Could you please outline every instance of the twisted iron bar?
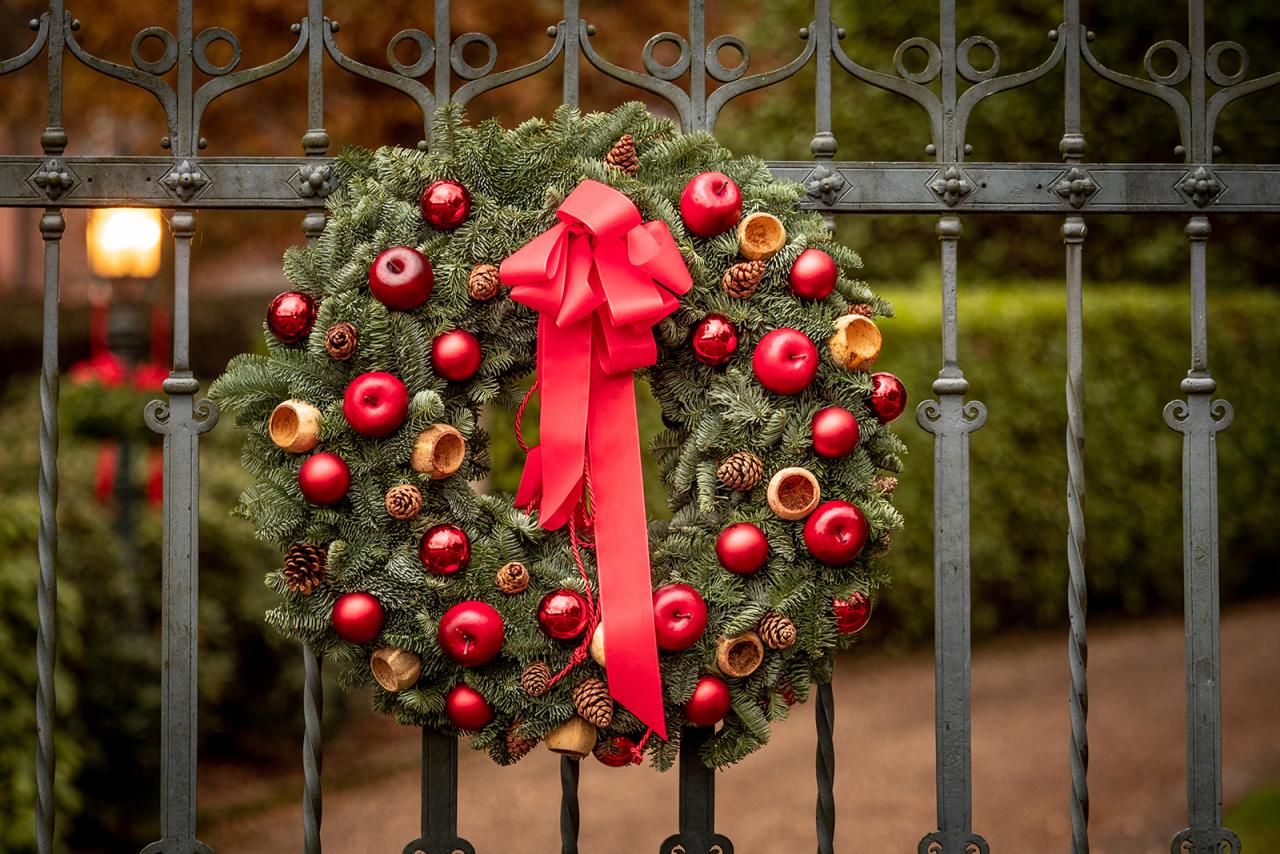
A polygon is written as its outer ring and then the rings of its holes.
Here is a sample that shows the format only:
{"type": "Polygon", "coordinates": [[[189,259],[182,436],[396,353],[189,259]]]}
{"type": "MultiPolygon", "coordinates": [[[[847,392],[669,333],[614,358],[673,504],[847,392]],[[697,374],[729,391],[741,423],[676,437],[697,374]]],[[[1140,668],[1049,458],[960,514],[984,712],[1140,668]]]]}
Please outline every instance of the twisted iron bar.
{"type": "Polygon", "coordinates": [[[835,769],[835,760],[833,739],[834,717],[834,701],[831,681],[817,685],[817,702],[815,706],[815,719],[817,734],[816,767],[817,786],[816,823],[818,846],[818,854],[834,854],[835,807],[834,803],[833,784],[835,769]]]}
{"type": "Polygon", "coordinates": [[[304,854],[321,854],[320,830],[322,815],[321,774],[322,768],[322,745],[321,726],[323,710],[322,658],[304,646],[303,651],[305,675],[303,710],[304,716],[304,739],[303,760],[304,782],[303,817],[304,839],[304,854]]]}
{"type": "Polygon", "coordinates": [[[560,816],[561,854],[578,854],[578,841],[580,826],[580,809],[578,795],[578,790],[581,765],[580,761],[562,756],[560,763],[560,778],[562,790],[560,816]]]}

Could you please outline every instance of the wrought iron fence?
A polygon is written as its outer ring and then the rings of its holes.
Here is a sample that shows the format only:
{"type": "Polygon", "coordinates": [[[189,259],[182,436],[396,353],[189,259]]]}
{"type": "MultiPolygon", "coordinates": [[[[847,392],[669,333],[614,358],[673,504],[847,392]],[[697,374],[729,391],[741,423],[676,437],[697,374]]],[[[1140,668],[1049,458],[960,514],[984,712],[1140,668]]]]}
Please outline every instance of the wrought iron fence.
{"type": "MultiPolygon", "coordinates": [[[[241,69],[239,37],[220,27],[194,32],[194,0],[177,0],[177,33],[155,25],[138,32],[130,48],[132,68],[91,54],[76,39],[80,24],[62,0],[50,0],[26,51],[0,62],[0,77],[39,61],[47,62],[47,117],[40,157],[0,156],[0,206],[43,208],[44,293],[40,431],[37,743],[37,832],[41,854],[52,851],[57,506],[59,262],[65,208],[140,205],[168,208],[175,249],[173,367],[163,387],[169,399],[148,405],[146,422],[165,437],[161,839],[143,850],[149,854],[208,853],[196,829],[196,658],[198,438],[217,423],[217,407],[199,399],[189,360],[190,249],[199,208],[297,209],[309,240],[322,231],[324,198],[333,190],[324,117],[324,70],[327,63],[407,95],[423,113],[423,148],[430,145],[429,113],[445,100],[465,104],[480,94],[537,74],[561,74],[564,103],[578,103],[582,58],[601,73],[668,102],[685,130],[713,130],[723,106],[744,93],[775,85],[812,63],[815,68],[813,160],[771,162],[774,173],[807,186],[806,206],[829,213],[921,213],[937,215],[942,287],[942,369],[916,419],[935,439],[936,717],[937,826],[918,843],[921,854],[970,854],[989,850],[971,822],[968,438],[988,417],[983,403],[970,399],[957,348],[958,247],[966,214],[1011,212],[1060,216],[1065,247],[1068,569],[1072,852],[1088,851],[1087,657],[1084,486],[1082,264],[1088,214],[1171,213],[1188,217],[1191,367],[1163,416],[1183,437],[1188,826],[1171,839],[1173,854],[1239,852],[1239,839],[1222,825],[1216,434],[1231,424],[1232,408],[1215,391],[1207,360],[1206,289],[1211,213],[1280,213],[1280,166],[1254,164],[1214,165],[1216,125],[1224,106],[1280,83],[1280,71],[1249,78],[1248,53],[1234,40],[1206,44],[1205,0],[1188,0],[1186,42],[1160,40],[1145,54],[1141,78],[1110,69],[1092,51],[1079,0],[1065,0],[1041,63],[1024,71],[1002,74],[1000,46],[982,35],[959,36],[955,0],[939,2],[939,39],[912,37],[898,45],[889,74],[858,61],[828,0],[816,0],[799,55],[774,70],[749,73],[749,46],[735,35],[707,38],[704,0],[689,0],[688,35],[657,33],[642,48],[643,73],[616,64],[598,51],[578,0],[563,0],[562,20],[549,22],[550,49],[532,63],[497,72],[494,40],[482,33],[452,34],[450,0],[435,0],[433,30],[403,29],[388,44],[388,68],[367,65],[346,54],[321,0],[300,1],[293,48],[272,62],[241,69]],[[165,157],[64,156],[63,65],[67,53],[89,69],[152,93],[166,118],[165,157]],[[306,64],[308,119],[300,157],[203,157],[202,119],[214,99],[301,63],[306,64]],[[1107,81],[1166,103],[1179,132],[1178,164],[1089,163],[1081,126],[1081,76],[1085,69],[1107,81]],[[1061,162],[970,162],[965,128],[977,104],[994,95],[1063,70],[1061,162]],[[930,132],[929,162],[840,162],[832,127],[833,71],[843,85],[868,85],[906,97],[925,110],[930,132]],[[420,50],[414,64],[400,62],[395,47],[408,40],[420,50]],[[487,58],[476,66],[463,57],[468,45],[482,45],[487,58]],[[654,51],[662,42],[675,45],[676,60],[663,64],[654,51]],[[220,41],[232,58],[220,65],[207,52],[220,41]],[[719,57],[726,46],[741,55],[738,66],[726,67],[719,57]],[[990,55],[988,67],[976,68],[971,53],[980,46],[990,55]],[[146,60],[140,48],[154,40],[163,52],[146,60]],[[1173,62],[1172,71],[1156,70],[1161,53],[1173,62]]],[[[473,852],[456,828],[457,745],[454,739],[423,732],[422,836],[406,845],[405,854],[473,852]]],[[[681,742],[679,831],[662,844],[663,853],[732,852],[731,842],[714,831],[714,777],[696,758],[708,731],[690,730],[681,742]]],[[[304,851],[320,852],[321,660],[305,652],[304,851]]],[[[829,684],[817,690],[817,848],[834,852],[834,707],[829,684]]],[[[562,760],[561,851],[578,851],[578,766],[562,760]]]]}

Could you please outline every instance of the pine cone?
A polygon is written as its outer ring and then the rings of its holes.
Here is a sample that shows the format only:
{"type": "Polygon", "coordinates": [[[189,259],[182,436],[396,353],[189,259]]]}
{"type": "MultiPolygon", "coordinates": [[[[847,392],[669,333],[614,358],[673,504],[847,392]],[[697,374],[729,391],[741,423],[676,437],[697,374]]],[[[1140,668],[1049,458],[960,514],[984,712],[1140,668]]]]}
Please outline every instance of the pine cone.
{"type": "Polygon", "coordinates": [[[506,564],[496,574],[495,584],[502,593],[509,595],[513,595],[523,592],[528,588],[530,581],[529,572],[523,563],[513,561],[506,564]]]}
{"type": "Polygon", "coordinates": [[[539,742],[538,738],[519,734],[518,729],[523,724],[523,720],[516,720],[507,731],[506,738],[506,745],[508,754],[512,762],[518,761],[535,748],[539,742]]]}
{"type": "Polygon", "coordinates": [[[877,476],[873,481],[875,488],[885,495],[891,495],[896,489],[898,485],[898,478],[891,475],[877,476]]]}
{"type": "Polygon", "coordinates": [[[727,269],[722,278],[722,288],[729,296],[741,299],[746,299],[753,296],[762,278],[767,266],[767,262],[762,259],[737,263],[727,269]]]}
{"type": "Polygon", "coordinates": [[[386,510],[392,518],[403,521],[415,518],[422,509],[422,496],[417,487],[411,484],[400,484],[391,488],[386,494],[385,501],[386,510]]]}
{"type": "Polygon", "coordinates": [[[549,688],[549,683],[552,677],[552,673],[548,665],[542,661],[534,661],[524,668],[520,675],[519,680],[521,686],[529,696],[537,698],[545,695],[549,688]]]}
{"type": "Polygon", "coordinates": [[[779,613],[773,612],[767,614],[761,619],[757,628],[757,633],[762,641],[769,647],[773,649],[784,649],[793,645],[797,638],[797,630],[795,625],[789,617],[779,613]]]}
{"type": "Polygon", "coordinates": [[[327,573],[327,548],[322,545],[303,543],[290,546],[286,555],[283,572],[288,589],[308,596],[325,581],[327,573]]]}
{"type": "Polygon", "coordinates": [[[608,727],[612,720],[614,709],[614,701],[603,681],[595,677],[587,677],[576,685],[571,693],[578,715],[588,722],[600,728],[608,727]]]}
{"type": "Polygon", "coordinates": [[[726,485],[738,491],[747,492],[754,488],[761,480],[764,472],[763,461],[753,453],[740,451],[732,454],[721,462],[716,472],[717,478],[726,485]]]}
{"type": "Polygon", "coordinates": [[[623,134],[606,155],[605,160],[607,165],[625,172],[630,175],[636,175],[639,170],[639,163],[635,148],[634,138],[629,134],[623,134]]]}
{"type": "Polygon", "coordinates": [[[874,313],[874,308],[870,303],[861,302],[848,305],[848,313],[862,315],[868,317],[872,317],[874,313]]]}
{"type": "Polygon", "coordinates": [[[354,324],[347,322],[338,322],[329,327],[325,334],[325,347],[330,356],[336,360],[343,361],[350,359],[355,354],[358,340],[358,330],[354,324]]]}
{"type": "Polygon", "coordinates": [[[478,301],[485,301],[493,298],[499,293],[501,286],[498,267],[490,264],[478,264],[472,268],[468,276],[467,285],[468,291],[472,298],[478,301]]]}

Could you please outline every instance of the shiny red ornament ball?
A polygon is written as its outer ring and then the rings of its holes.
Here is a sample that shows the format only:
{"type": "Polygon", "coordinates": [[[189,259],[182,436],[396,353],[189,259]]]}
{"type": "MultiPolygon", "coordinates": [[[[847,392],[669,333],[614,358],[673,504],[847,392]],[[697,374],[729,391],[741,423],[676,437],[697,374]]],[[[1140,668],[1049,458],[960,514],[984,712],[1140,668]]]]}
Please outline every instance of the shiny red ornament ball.
{"type": "Polygon", "coordinates": [[[768,558],[769,548],[767,538],[761,529],[753,524],[744,522],[731,525],[722,530],[716,541],[716,552],[719,562],[730,572],[744,575],[754,573],[764,566],[768,558]]]}
{"type": "Polygon", "coordinates": [[[322,452],[311,455],[303,462],[298,472],[298,481],[301,492],[306,499],[314,504],[325,505],[333,504],[341,500],[347,493],[351,481],[349,469],[344,461],[336,455],[328,452],[322,452]]]}
{"type": "Polygon", "coordinates": [[[691,337],[691,344],[696,360],[708,365],[719,366],[728,362],[737,348],[738,340],[736,329],[730,321],[718,314],[709,314],[694,327],[691,337]]]}
{"type": "Polygon", "coordinates": [[[398,429],[403,423],[408,413],[409,397],[404,384],[395,376],[386,372],[369,372],[359,376],[350,383],[345,392],[343,406],[344,416],[352,428],[362,435],[373,437],[384,437],[398,429]]]}
{"type": "Polygon", "coordinates": [[[351,643],[362,644],[372,641],[382,629],[384,620],[384,612],[378,598],[366,592],[351,592],[339,596],[332,607],[331,622],[335,632],[340,638],[351,643]]]}
{"type": "Polygon", "coordinates": [[[836,406],[831,406],[819,410],[813,417],[811,425],[814,451],[821,456],[831,458],[846,456],[854,450],[860,438],[860,429],[856,418],[849,410],[836,406]]]}
{"type": "Polygon", "coordinates": [[[503,645],[505,630],[502,618],[492,606],[477,600],[467,600],[455,604],[444,613],[438,625],[437,636],[442,651],[452,660],[466,667],[474,667],[487,663],[498,655],[503,645]]]}
{"type": "Polygon", "coordinates": [[[452,575],[466,568],[470,557],[470,546],[468,534],[460,527],[450,524],[439,524],[429,529],[422,538],[419,551],[422,564],[425,569],[434,575],[452,575]]]}
{"type": "Polygon", "coordinates": [[[803,536],[806,547],[815,558],[826,565],[843,565],[857,557],[866,546],[870,532],[868,520],[858,507],[846,501],[836,500],[821,503],[807,519],[803,531],[803,536]]]}
{"type": "Polygon", "coordinates": [[[437,336],[433,341],[431,359],[436,372],[450,381],[464,381],[470,379],[479,369],[482,358],[481,346],[477,338],[469,332],[461,329],[455,329],[437,336]]]}
{"type": "Polygon", "coordinates": [[[610,767],[623,767],[633,764],[638,764],[639,760],[635,757],[636,744],[632,739],[626,736],[619,735],[607,738],[597,744],[593,751],[596,758],[603,764],[610,767]]]}
{"type": "Polygon", "coordinates": [[[823,250],[811,248],[803,251],[793,263],[789,270],[788,279],[790,289],[799,297],[813,300],[824,299],[834,290],[838,276],[838,268],[833,258],[823,250]]]}
{"type": "Polygon", "coordinates": [[[879,420],[883,423],[891,422],[900,416],[906,407],[908,399],[907,391],[901,380],[893,374],[885,372],[878,372],[871,375],[872,390],[869,406],[879,420]]]}
{"type": "Polygon", "coordinates": [[[703,636],[707,623],[707,607],[705,601],[696,589],[687,584],[677,583],[662,586],[653,593],[653,605],[657,644],[662,650],[679,651],[689,648],[703,636]]]}
{"type": "Polygon", "coordinates": [[[704,172],[691,179],[683,190],[680,200],[680,211],[682,220],[690,232],[697,236],[705,238],[713,237],[736,226],[742,214],[742,194],[738,185],[725,174],[718,172],[704,172]]]}
{"type": "Polygon", "coordinates": [[[723,719],[730,709],[731,703],[729,686],[724,680],[716,676],[708,674],[700,677],[692,696],[684,707],[685,716],[690,724],[697,726],[711,726],[723,719]]]}
{"type": "Polygon", "coordinates": [[[472,201],[468,190],[459,182],[449,179],[442,179],[431,183],[422,194],[420,205],[421,215],[433,228],[443,231],[450,231],[457,228],[465,222],[471,213],[472,201]]]}
{"type": "Polygon", "coordinates": [[[585,631],[590,617],[588,604],[584,596],[577,592],[569,589],[560,589],[547,594],[541,601],[538,607],[537,617],[540,628],[549,637],[560,640],[566,640],[578,637],[585,631]]]}
{"type": "Polygon", "coordinates": [[[495,717],[494,709],[477,690],[465,684],[459,684],[450,690],[446,697],[445,712],[451,723],[459,729],[465,731],[477,731],[488,725],[495,717]]]}
{"type": "Polygon", "coordinates": [[[433,290],[434,282],[433,268],[426,256],[412,247],[404,246],[395,246],[382,251],[375,259],[369,271],[370,290],[374,297],[389,308],[404,311],[416,309],[428,300],[433,290]]]}
{"type": "Polygon", "coordinates": [[[833,601],[832,607],[837,629],[842,634],[853,634],[864,628],[868,623],[871,615],[872,605],[871,599],[863,592],[854,592],[846,598],[838,598],[833,601]]]}
{"type": "Polygon", "coordinates": [[[269,330],[281,344],[292,345],[305,341],[313,327],[316,317],[316,301],[309,295],[294,290],[278,294],[269,305],[266,316],[266,320],[269,330]]]}
{"type": "Polygon", "coordinates": [[[819,360],[817,350],[813,343],[803,332],[789,328],[780,328],[767,333],[757,345],[753,353],[752,366],[756,378],[766,389],[781,394],[795,394],[806,388],[817,374],[819,360]]]}

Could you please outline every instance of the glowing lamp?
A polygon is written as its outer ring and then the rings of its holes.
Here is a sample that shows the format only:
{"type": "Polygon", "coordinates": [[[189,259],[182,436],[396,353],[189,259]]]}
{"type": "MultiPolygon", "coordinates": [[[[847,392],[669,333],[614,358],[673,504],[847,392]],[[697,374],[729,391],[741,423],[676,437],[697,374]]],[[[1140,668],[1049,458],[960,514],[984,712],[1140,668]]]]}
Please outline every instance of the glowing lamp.
{"type": "Polygon", "coordinates": [[[87,231],[88,251],[92,272],[98,277],[105,279],[136,278],[152,278],[158,273],[160,264],[162,231],[161,212],[157,209],[123,208],[110,208],[91,210],[87,231]]]}

